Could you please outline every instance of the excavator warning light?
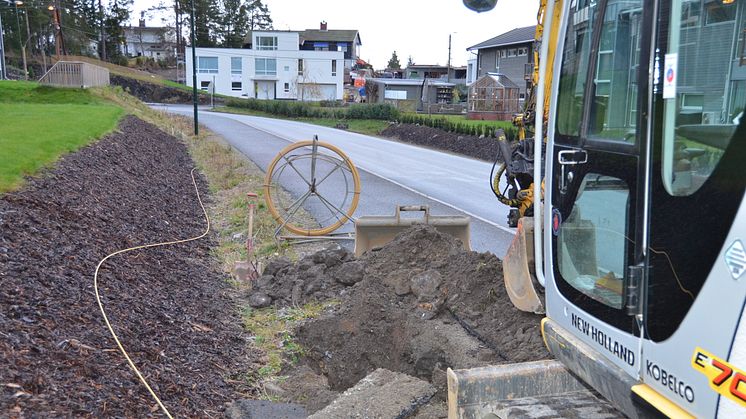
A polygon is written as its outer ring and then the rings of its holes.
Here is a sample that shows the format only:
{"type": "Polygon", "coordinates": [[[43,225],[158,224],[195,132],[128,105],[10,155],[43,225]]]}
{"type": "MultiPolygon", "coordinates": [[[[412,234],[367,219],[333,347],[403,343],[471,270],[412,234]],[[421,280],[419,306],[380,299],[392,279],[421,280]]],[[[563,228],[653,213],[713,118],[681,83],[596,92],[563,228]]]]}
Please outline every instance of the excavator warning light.
{"type": "Polygon", "coordinates": [[[463,0],[464,5],[468,8],[479,13],[491,10],[496,6],[497,0],[463,0]]]}

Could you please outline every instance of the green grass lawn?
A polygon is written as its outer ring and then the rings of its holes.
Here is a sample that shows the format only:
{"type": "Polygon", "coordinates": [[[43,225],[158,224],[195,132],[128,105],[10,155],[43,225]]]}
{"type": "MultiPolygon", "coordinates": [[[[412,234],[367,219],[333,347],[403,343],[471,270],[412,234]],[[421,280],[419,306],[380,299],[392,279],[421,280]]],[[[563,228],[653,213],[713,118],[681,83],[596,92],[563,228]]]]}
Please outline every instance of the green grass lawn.
{"type": "Polygon", "coordinates": [[[106,102],[89,91],[78,89],[58,89],[27,82],[0,81],[0,193],[15,189],[21,186],[24,176],[34,174],[41,168],[53,163],[62,155],[80,148],[114,129],[123,114],[123,109],[106,102]]]}
{"type": "Polygon", "coordinates": [[[228,107],[225,107],[218,107],[214,110],[219,112],[267,117],[277,119],[283,119],[299,121],[327,127],[334,127],[339,123],[348,124],[348,131],[369,135],[379,135],[390,123],[382,120],[358,119],[344,120],[345,121],[327,118],[285,118],[281,116],[265,112],[248,109],[228,107]]]}

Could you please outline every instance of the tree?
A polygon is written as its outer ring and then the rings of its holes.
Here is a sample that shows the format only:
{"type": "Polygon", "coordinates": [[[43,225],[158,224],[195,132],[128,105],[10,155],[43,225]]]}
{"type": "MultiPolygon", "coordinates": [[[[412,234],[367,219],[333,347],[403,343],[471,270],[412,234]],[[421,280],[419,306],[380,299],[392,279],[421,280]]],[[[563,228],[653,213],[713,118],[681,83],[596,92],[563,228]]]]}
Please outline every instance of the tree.
{"type": "Polygon", "coordinates": [[[273,28],[273,24],[268,7],[263,4],[261,0],[251,0],[246,4],[247,16],[247,29],[251,31],[254,30],[267,30],[273,28]]]}
{"type": "Polygon", "coordinates": [[[409,67],[415,64],[415,63],[412,56],[411,55],[408,57],[407,66],[408,67],[409,67]]]}
{"type": "Polygon", "coordinates": [[[387,68],[390,69],[401,69],[401,67],[396,51],[394,51],[392,55],[392,56],[388,62],[387,68]]]}
{"type": "Polygon", "coordinates": [[[222,0],[222,9],[221,24],[218,31],[222,46],[228,48],[240,48],[243,44],[243,38],[247,30],[248,24],[248,14],[247,5],[241,0],[222,0]]]}
{"type": "Polygon", "coordinates": [[[109,5],[109,9],[105,12],[104,24],[106,40],[106,58],[110,60],[122,56],[119,46],[126,42],[124,31],[125,22],[129,21],[133,0],[110,0],[109,5]]]}

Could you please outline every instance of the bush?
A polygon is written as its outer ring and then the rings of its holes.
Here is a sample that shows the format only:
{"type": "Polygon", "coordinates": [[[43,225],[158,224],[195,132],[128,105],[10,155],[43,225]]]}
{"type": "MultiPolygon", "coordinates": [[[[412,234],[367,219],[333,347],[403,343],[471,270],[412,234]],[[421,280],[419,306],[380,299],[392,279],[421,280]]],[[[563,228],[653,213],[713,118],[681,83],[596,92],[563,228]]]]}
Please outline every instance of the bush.
{"type": "Polygon", "coordinates": [[[346,109],[342,108],[334,109],[325,109],[308,102],[268,100],[251,99],[229,99],[226,103],[228,107],[243,108],[292,118],[303,117],[334,119],[371,119],[393,121],[399,119],[399,111],[394,107],[387,104],[356,104],[346,109]]]}

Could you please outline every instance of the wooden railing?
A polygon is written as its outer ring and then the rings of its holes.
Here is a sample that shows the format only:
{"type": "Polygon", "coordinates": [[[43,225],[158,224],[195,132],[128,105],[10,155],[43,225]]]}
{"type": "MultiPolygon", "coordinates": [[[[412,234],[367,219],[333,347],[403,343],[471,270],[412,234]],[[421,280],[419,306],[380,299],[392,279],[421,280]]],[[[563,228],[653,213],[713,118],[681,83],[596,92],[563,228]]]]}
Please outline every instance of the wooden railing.
{"type": "Polygon", "coordinates": [[[76,61],[58,61],[40,80],[40,84],[67,87],[72,87],[85,88],[110,85],[109,70],[105,68],[84,62],[76,61]]]}

